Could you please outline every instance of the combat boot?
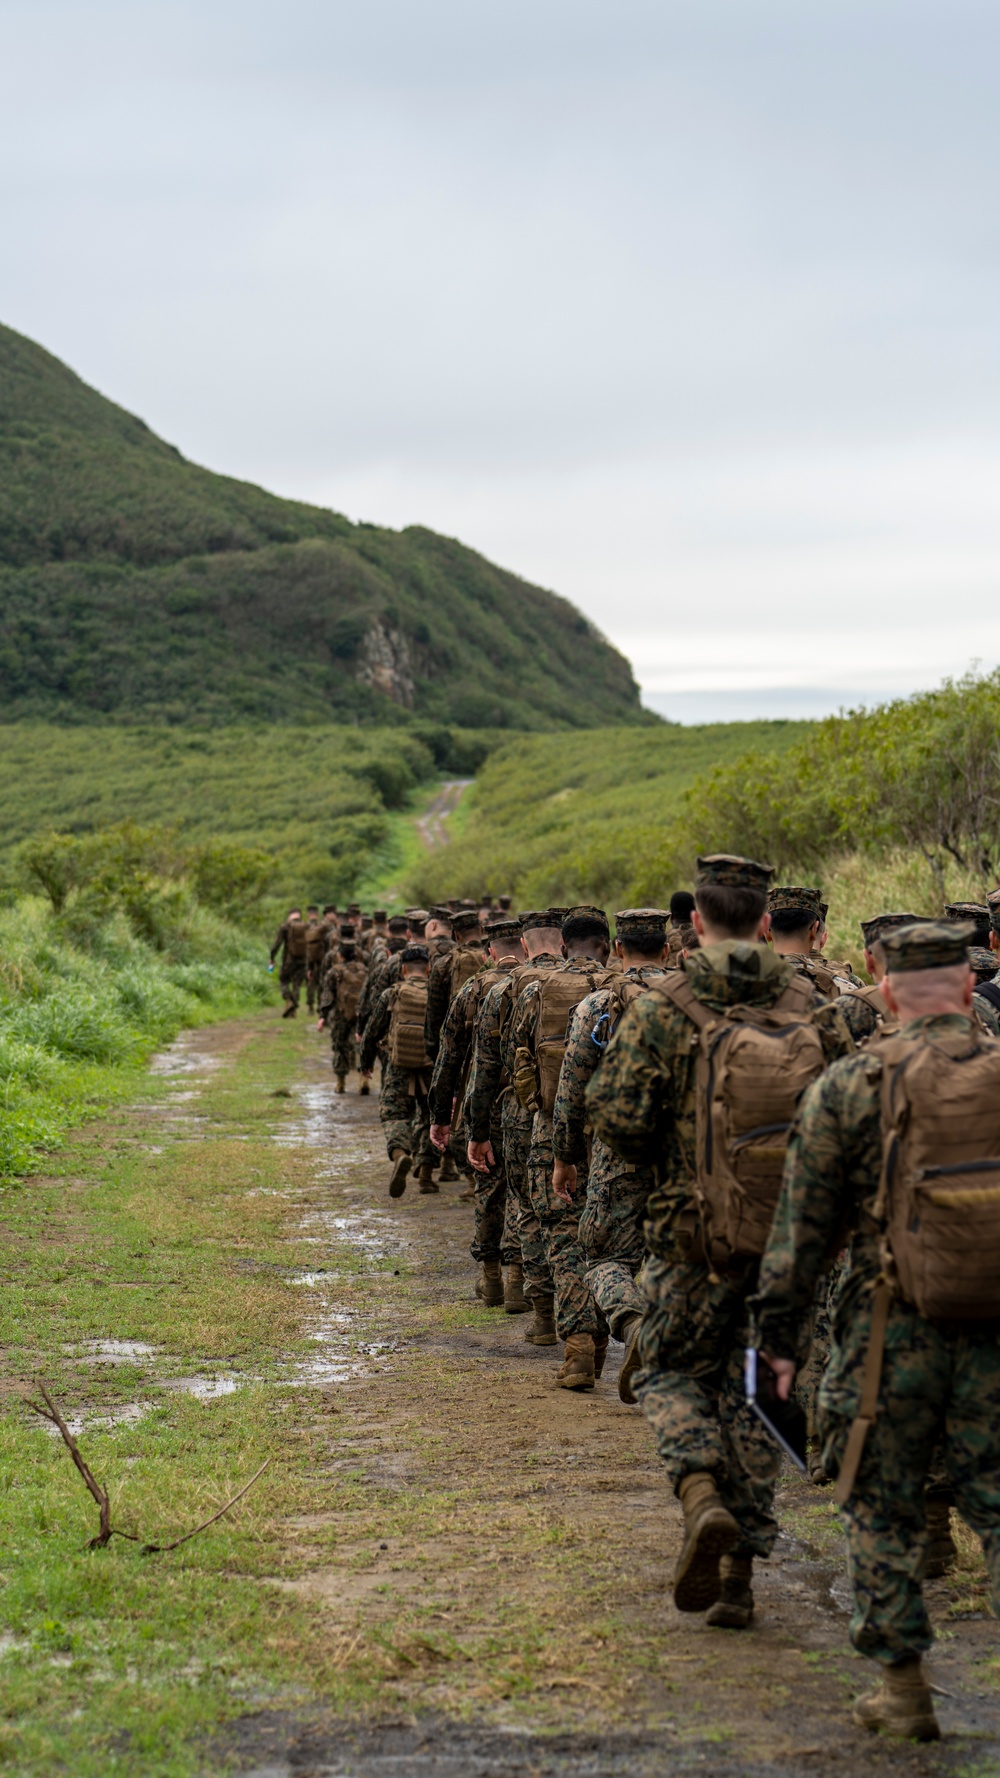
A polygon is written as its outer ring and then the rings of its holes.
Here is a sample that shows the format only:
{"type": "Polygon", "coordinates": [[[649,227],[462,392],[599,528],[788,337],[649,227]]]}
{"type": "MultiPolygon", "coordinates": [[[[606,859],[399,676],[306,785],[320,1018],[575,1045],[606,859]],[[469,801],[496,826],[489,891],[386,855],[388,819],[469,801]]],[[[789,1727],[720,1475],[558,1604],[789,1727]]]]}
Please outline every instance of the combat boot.
{"type": "Polygon", "coordinates": [[[296,1005],[289,1001],[281,1017],[287,1019],[295,1017],[297,1010],[296,1005]]]}
{"type": "Polygon", "coordinates": [[[439,1187],[433,1176],[433,1162],[425,1161],[420,1166],[418,1176],[419,1192],[425,1195],[438,1193],[439,1187]]]}
{"type": "Polygon", "coordinates": [[[366,1079],[362,1078],[359,1088],[359,1096],[369,1096],[370,1092],[370,1082],[366,1079]]]}
{"type": "Polygon", "coordinates": [[[713,1475],[701,1472],[685,1475],[679,1485],[678,1492],[685,1518],[685,1539],[673,1578],[674,1599],[677,1609],[683,1612],[706,1612],[720,1597],[722,1589],[720,1560],[739,1539],[739,1527],[719,1496],[713,1475]]]}
{"type": "Polygon", "coordinates": [[[721,1584],[720,1596],[708,1612],[706,1621],[710,1626],[744,1630],[749,1626],[754,1608],[752,1585],[752,1557],[730,1554],[722,1557],[720,1562],[721,1584]]]}
{"type": "Polygon", "coordinates": [[[608,1335],[601,1337],[593,1336],[594,1352],[594,1370],[595,1378],[599,1380],[602,1375],[608,1348],[608,1335]]]}
{"type": "Polygon", "coordinates": [[[512,1263],[507,1269],[504,1287],[504,1309],[507,1314],[517,1314],[529,1311],[532,1305],[523,1292],[523,1269],[521,1263],[512,1263]]]}
{"type": "Polygon", "coordinates": [[[502,1307],[504,1303],[504,1289],[499,1258],[483,1262],[481,1280],[475,1285],[475,1292],[486,1307],[502,1307]]]}
{"type": "Polygon", "coordinates": [[[554,1294],[542,1295],[535,1293],[532,1298],[533,1318],[526,1329],[524,1337],[527,1342],[542,1346],[552,1346],[558,1344],[554,1320],[554,1294]]]}
{"type": "Polygon", "coordinates": [[[556,1383],[563,1388],[581,1390],[593,1389],[595,1382],[594,1340],[592,1335],[585,1333],[572,1335],[567,1338],[563,1363],[556,1374],[556,1383]]]}
{"type": "Polygon", "coordinates": [[[930,1690],[923,1672],[921,1658],[914,1657],[897,1664],[884,1666],[882,1683],[875,1692],[858,1700],[853,1707],[852,1716],[856,1725],[900,1737],[928,1741],[940,1738],[940,1730],[934,1711],[930,1690]]]}
{"type": "Polygon", "coordinates": [[[394,1198],[398,1198],[402,1196],[406,1188],[407,1179],[412,1163],[412,1157],[407,1151],[395,1148],[392,1152],[393,1170],[390,1180],[389,1195],[394,1198]]]}
{"type": "Polygon", "coordinates": [[[618,1381],[618,1393],[621,1401],[629,1405],[634,1405],[637,1399],[632,1389],[631,1380],[635,1372],[640,1366],[638,1351],[638,1337],[642,1319],[641,1314],[635,1314],[627,1319],[623,1327],[622,1337],[625,1345],[625,1353],[618,1381]]]}
{"type": "Polygon", "coordinates": [[[453,1156],[446,1151],[441,1161],[438,1173],[439,1183],[452,1183],[458,1178],[458,1173],[453,1156]]]}
{"type": "Polygon", "coordinates": [[[927,1548],[921,1578],[926,1580],[942,1578],[951,1570],[957,1559],[957,1551],[951,1529],[951,1509],[948,1500],[931,1498],[926,1501],[927,1548]]]}
{"type": "Polygon", "coordinates": [[[342,1073],[337,1073],[335,1079],[335,1091],[338,1095],[345,1093],[346,1081],[346,1076],[342,1073]]]}

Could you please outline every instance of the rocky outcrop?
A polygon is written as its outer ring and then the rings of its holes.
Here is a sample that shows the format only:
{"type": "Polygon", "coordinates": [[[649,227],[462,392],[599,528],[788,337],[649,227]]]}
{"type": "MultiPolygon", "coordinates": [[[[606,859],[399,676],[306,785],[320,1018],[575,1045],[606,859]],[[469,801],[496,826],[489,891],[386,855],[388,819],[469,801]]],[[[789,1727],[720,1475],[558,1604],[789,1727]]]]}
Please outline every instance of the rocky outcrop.
{"type": "Polygon", "coordinates": [[[402,707],[412,709],[415,698],[414,665],[408,640],[401,631],[392,627],[383,618],[374,618],[360,643],[354,676],[356,680],[380,692],[402,707]]]}

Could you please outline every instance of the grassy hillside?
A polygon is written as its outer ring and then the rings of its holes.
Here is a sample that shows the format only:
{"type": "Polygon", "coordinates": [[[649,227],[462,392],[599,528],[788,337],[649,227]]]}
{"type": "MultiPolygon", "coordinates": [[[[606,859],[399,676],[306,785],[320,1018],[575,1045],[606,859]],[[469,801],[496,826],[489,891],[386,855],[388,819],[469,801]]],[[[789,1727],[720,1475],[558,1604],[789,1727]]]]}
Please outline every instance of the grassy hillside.
{"type": "MultiPolygon", "coordinates": [[[[598,729],[577,734],[520,737],[493,751],[468,794],[452,845],[420,862],[408,881],[410,892],[420,900],[451,894],[511,891],[521,906],[595,899],[609,906],[626,904],[649,856],[679,812],[684,793],[701,775],[737,759],[755,746],[780,753],[805,738],[812,724],[781,721],[708,725],[689,728],[666,726],[654,730],[598,729]]],[[[659,899],[681,883],[665,878],[656,893],[659,899]]]]}
{"type": "Polygon", "coordinates": [[[194,465],[31,341],[0,327],[0,719],[40,717],[83,723],[109,718],[150,722],[317,721],[405,722],[413,714],[473,727],[536,729],[608,722],[656,722],[641,710],[629,665],[570,603],[491,564],[459,543],[414,526],[398,534],[276,496],[194,465]]]}

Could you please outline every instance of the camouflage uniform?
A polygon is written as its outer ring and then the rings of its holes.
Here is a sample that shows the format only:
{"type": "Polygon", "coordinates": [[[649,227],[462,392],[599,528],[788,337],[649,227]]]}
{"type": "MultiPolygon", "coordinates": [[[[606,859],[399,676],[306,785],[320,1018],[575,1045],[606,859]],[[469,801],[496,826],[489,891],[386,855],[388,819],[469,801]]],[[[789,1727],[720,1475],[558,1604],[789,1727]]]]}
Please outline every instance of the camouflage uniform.
{"type": "MultiPolygon", "coordinates": [[[[586,1155],[577,1158],[577,1194],[569,1205],[555,1195],[552,1178],[554,1165],[553,1116],[539,1108],[533,1115],[527,1172],[528,1196],[538,1226],[555,1293],[557,1334],[564,1341],[577,1334],[589,1334],[600,1341],[607,1338],[608,1327],[586,1280],[586,1261],[579,1237],[579,1225],[586,1194],[588,1169],[586,1155]]],[[[532,1049],[540,986],[536,980],[525,987],[517,1000],[504,1039],[504,1060],[509,1076],[513,1076],[515,1055],[520,1046],[532,1049]]],[[[593,959],[573,958],[559,963],[560,973],[573,973],[585,978],[603,974],[603,966],[593,959]]]]}
{"type": "MultiPolygon", "coordinates": [[[[385,1135],[387,1151],[391,1159],[394,1150],[401,1149],[412,1155],[417,1167],[436,1164],[437,1157],[429,1138],[430,1119],[427,1094],[430,1082],[429,1070],[408,1071],[385,1058],[383,1062],[379,1098],[379,1113],[385,1135]]],[[[366,1024],[361,1045],[360,1066],[363,1073],[371,1072],[376,1056],[388,1037],[392,1008],[392,985],[382,992],[366,1024]]]]}
{"type": "Polygon", "coordinates": [[[436,1058],[441,1031],[452,997],[453,966],[456,948],[478,951],[481,959],[480,968],[486,963],[485,950],[480,941],[480,928],[476,919],[474,928],[475,939],[470,931],[459,929],[455,945],[434,958],[429,973],[427,1009],[425,1024],[425,1040],[429,1057],[436,1058]]]}
{"type": "Polygon", "coordinates": [[[305,982],[307,963],[305,950],[304,923],[285,920],[280,927],[269,954],[272,964],[278,951],[283,951],[279,971],[279,984],[282,996],[291,1006],[298,1007],[302,987],[305,982]],[[301,942],[303,946],[301,956],[292,956],[290,947],[293,942],[291,927],[302,928],[301,942]]]}
{"type": "MultiPolygon", "coordinates": [[[[902,1300],[891,1304],[877,1410],[845,1512],[851,1582],[856,1600],[850,1639],[859,1652],[890,1665],[917,1656],[930,1646],[932,1635],[919,1581],[925,1550],[924,1486],[943,1433],[947,1468],[963,1518],[982,1535],[996,1609],[1000,1609],[1000,1334],[997,1323],[932,1323],[902,1300]]],[[[794,1357],[799,1321],[810,1302],[826,1255],[844,1225],[853,1226],[850,1268],[835,1309],[833,1355],[821,1388],[819,1410],[826,1469],[837,1475],[852,1422],[858,1411],[872,1316],[872,1286],[881,1269],[878,1231],[872,1215],[882,1168],[880,1085],[882,1062],[878,1047],[837,1063],[805,1094],[789,1148],[783,1191],[762,1265],[755,1307],[760,1343],[776,1357],[794,1357]]],[[[900,1035],[915,1044],[932,1041],[936,1034],[969,1029],[969,1020],[951,1015],[910,1021],[900,1035]]]]}
{"type": "MultiPolygon", "coordinates": [[[[515,1233],[524,1275],[524,1292],[529,1297],[553,1295],[554,1286],[541,1229],[528,1192],[528,1169],[533,1113],[519,1104],[505,1069],[502,1036],[504,1022],[510,1010],[510,978],[508,974],[484,995],[477,1020],[473,1061],[463,1109],[470,1142],[493,1142],[495,1106],[500,1105],[503,1169],[506,1176],[507,1196],[505,1246],[515,1233]]],[[[522,966],[544,970],[560,967],[563,958],[541,953],[522,966]]]]}
{"type": "MultiPolygon", "coordinates": [[[[740,1555],[768,1555],[778,1531],[771,1504],[780,1455],[746,1404],[742,1372],[748,1325],[747,1299],[757,1281],[754,1261],[718,1281],[705,1263],[688,1258],[699,1221],[693,1190],[696,1109],[695,1066],[698,1047],[691,1021],[662,996],[651,992],[635,1001],[624,1016],[587,1091],[587,1113],[596,1132],[623,1159],[658,1168],[658,1183],[648,1200],[645,1233],[649,1254],[641,1277],[646,1309],[637,1341],[641,1367],[633,1382],[675,1490],[687,1474],[712,1473],[725,1505],[741,1527],[740,1555]]],[[[792,967],[765,944],[731,940],[706,945],[686,961],[684,969],[700,1002],[721,1013],[739,1004],[773,1006],[793,978],[792,967]]],[[[817,995],[815,1019],[829,1059],[854,1048],[837,1006],[817,995]]]]}
{"type": "MultiPolygon", "coordinates": [[[[615,1339],[622,1339],[625,1320],[643,1311],[644,1299],[635,1279],[644,1259],[643,1223],[647,1199],[655,1181],[655,1169],[622,1161],[599,1137],[592,1139],[584,1205],[577,1232],[584,1255],[586,1281],[615,1339]]],[[[613,990],[602,987],[582,1000],[572,1016],[553,1114],[553,1152],[556,1160],[587,1167],[586,1088],[599,1064],[609,1036],[606,1025],[613,990]]],[[[662,970],[650,967],[625,970],[623,980],[644,985],[662,977],[662,970]]]]}
{"type": "Polygon", "coordinates": [[[320,986],[318,1010],[330,1034],[332,1054],[333,1074],[346,1076],[357,1067],[357,1052],[355,1026],[355,1018],[338,1009],[338,994],[341,976],[340,961],[335,955],[325,966],[320,986]]]}
{"type": "MultiPolygon", "coordinates": [[[[449,1148],[460,1170],[468,1176],[472,1170],[467,1157],[468,1136],[463,1103],[463,1089],[472,1058],[476,1015],[482,994],[478,977],[465,983],[448,1009],[441,1031],[429,1095],[431,1124],[451,1125],[449,1148]]],[[[504,1167],[499,1104],[493,1110],[489,1135],[497,1165],[487,1173],[473,1173],[475,1228],[470,1253],[478,1263],[499,1258],[505,1264],[521,1262],[516,1237],[505,1244],[505,1224],[507,1181],[504,1167]]]]}

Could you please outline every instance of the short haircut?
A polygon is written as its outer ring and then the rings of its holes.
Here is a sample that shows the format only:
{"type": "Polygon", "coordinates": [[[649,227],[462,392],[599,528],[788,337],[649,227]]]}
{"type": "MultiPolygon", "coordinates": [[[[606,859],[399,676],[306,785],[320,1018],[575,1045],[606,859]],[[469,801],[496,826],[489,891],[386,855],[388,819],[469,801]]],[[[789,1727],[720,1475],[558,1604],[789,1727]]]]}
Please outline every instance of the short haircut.
{"type": "Polygon", "coordinates": [[[609,926],[606,918],[592,913],[574,913],[565,917],[561,927],[561,936],[565,942],[575,942],[593,938],[609,943],[609,926]]]}
{"type": "Polygon", "coordinates": [[[669,907],[671,918],[677,924],[689,922],[692,911],[695,905],[695,897],[689,890],[678,890],[671,895],[669,907]]]}
{"type": "Polygon", "coordinates": [[[767,907],[767,893],[766,889],[708,883],[701,886],[696,892],[695,901],[698,910],[709,925],[738,938],[754,936],[767,907]]]}
{"type": "Polygon", "coordinates": [[[394,935],[405,934],[408,929],[409,924],[406,918],[402,916],[392,916],[388,922],[388,928],[390,933],[394,935]]]}
{"type": "Polygon", "coordinates": [[[781,935],[806,934],[812,925],[817,922],[822,927],[823,923],[818,909],[812,914],[800,908],[783,908],[771,912],[771,930],[781,935]]]}
{"type": "Polygon", "coordinates": [[[424,935],[427,921],[408,919],[405,924],[406,930],[413,935],[414,939],[422,939],[424,935]]]}
{"type": "Polygon", "coordinates": [[[637,930],[618,936],[623,951],[647,957],[656,957],[662,954],[667,942],[665,932],[647,929],[641,931],[637,930]]]}

